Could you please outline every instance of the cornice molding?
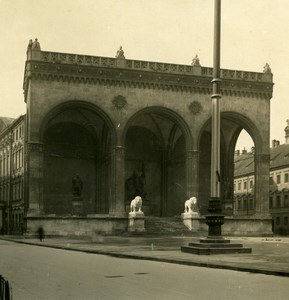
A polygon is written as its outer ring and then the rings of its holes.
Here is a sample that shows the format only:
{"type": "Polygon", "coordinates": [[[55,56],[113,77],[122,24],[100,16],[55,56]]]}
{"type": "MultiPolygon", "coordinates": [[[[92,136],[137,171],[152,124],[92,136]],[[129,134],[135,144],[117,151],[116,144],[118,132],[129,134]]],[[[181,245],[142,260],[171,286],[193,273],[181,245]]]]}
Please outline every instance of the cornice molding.
{"type": "MultiPolygon", "coordinates": [[[[79,65],[74,65],[37,61],[27,61],[26,64],[24,82],[24,90],[27,91],[28,83],[30,79],[48,81],[67,82],[111,86],[121,86],[134,88],[155,89],[190,93],[211,94],[211,77],[199,75],[195,75],[153,72],[141,70],[106,67],[79,65]]],[[[269,100],[272,96],[273,86],[273,82],[257,81],[249,81],[237,79],[230,79],[223,78],[221,90],[222,94],[226,96],[235,96],[261,98],[269,100]]]]}

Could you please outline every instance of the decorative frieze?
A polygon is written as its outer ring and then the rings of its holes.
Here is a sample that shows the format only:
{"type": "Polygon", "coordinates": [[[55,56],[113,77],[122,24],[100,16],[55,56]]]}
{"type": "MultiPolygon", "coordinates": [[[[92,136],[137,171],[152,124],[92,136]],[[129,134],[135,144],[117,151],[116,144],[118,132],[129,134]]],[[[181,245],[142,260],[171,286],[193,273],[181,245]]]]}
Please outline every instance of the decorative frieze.
{"type": "MultiPolygon", "coordinates": [[[[125,59],[125,62],[124,68],[154,72],[169,73],[174,73],[190,75],[194,75],[194,67],[200,67],[199,60],[197,56],[194,59],[192,65],[184,65],[154,62],[134,60],[129,60],[124,58],[123,50],[119,48],[117,56],[118,58],[104,57],[62,53],[41,51],[40,60],[45,62],[67,64],[77,64],[91,66],[118,67],[117,62],[117,58],[125,59]]],[[[268,64],[264,68],[264,72],[250,72],[235,70],[221,69],[221,78],[236,79],[240,80],[271,82],[272,80],[266,75],[271,74],[271,70],[268,64]]],[[[201,67],[202,71],[201,72],[202,76],[212,77],[213,73],[213,68],[201,67]]]]}
{"type": "MultiPolygon", "coordinates": [[[[36,57],[33,53],[31,48],[28,52],[33,54],[27,56],[24,82],[25,98],[27,95],[28,83],[30,79],[70,82],[116,86],[122,86],[182,92],[193,93],[211,94],[211,81],[213,74],[213,68],[201,67],[199,63],[198,57],[195,57],[193,65],[184,65],[125,59],[122,49],[119,49],[118,54],[116,58],[83,55],[41,51],[39,46],[36,57]]],[[[253,97],[271,99],[273,89],[272,76],[268,67],[265,72],[250,72],[235,70],[221,69],[222,86],[221,90],[222,94],[232,96],[253,97]]],[[[194,114],[201,112],[195,102],[189,108],[194,114]]],[[[113,104],[118,108],[126,104],[118,102],[113,104]]]]}

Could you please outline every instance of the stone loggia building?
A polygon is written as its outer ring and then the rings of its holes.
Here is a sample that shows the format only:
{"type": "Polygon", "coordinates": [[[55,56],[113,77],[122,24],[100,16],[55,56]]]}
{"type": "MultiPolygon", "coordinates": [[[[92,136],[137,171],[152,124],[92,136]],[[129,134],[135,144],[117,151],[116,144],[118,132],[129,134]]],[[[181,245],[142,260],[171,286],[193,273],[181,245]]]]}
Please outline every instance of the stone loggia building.
{"type": "MultiPolygon", "coordinates": [[[[28,45],[23,88],[27,106],[26,121],[26,168],[25,173],[27,184],[25,188],[27,233],[32,232],[41,224],[45,226],[47,232],[53,234],[88,234],[93,230],[108,232],[127,231],[129,204],[136,194],[142,197],[144,216],[165,217],[178,216],[184,211],[184,201],[192,196],[197,196],[201,214],[206,214],[210,192],[211,128],[211,90],[212,68],[202,67],[197,56],[190,65],[182,65],[126,59],[121,47],[114,58],[41,51],[40,43],[36,40],[28,45]],[[75,196],[72,181],[76,174],[81,178],[82,189],[77,196],[83,205],[76,214],[72,203],[75,196]]],[[[255,205],[253,234],[269,233],[271,222],[268,203],[269,185],[269,137],[270,103],[273,87],[271,70],[267,65],[261,73],[221,69],[222,87],[221,120],[221,197],[225,214],[231,215],[233,206],[234,158],[235,144],[243,128],[250,134],[255,144],[255,205]]]]}

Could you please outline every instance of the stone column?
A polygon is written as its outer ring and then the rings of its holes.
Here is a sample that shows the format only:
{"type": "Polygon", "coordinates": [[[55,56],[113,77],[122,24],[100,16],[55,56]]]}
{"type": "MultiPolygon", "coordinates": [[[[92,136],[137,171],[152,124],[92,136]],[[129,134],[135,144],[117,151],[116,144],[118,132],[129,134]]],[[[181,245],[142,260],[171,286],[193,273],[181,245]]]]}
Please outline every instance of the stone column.
{"type": "Polygon", "coordinates": [[[116,146],[112,148],[112,154],[111,177],[110,196],[110,200],[109,213],[113,215],[121,216],[125,216],[125,148],[121,146],[116,146]]]}
{"type": "Polygon", "coordinates": [[[269,208],[269,183],[270,161],[270,154],[255,154],[255,191],[254,189],[255,195],[255,212],[256,216],[265,217],[270,217],[269,208]]]}
{"type": "Polygon", "coordinates": [[[199,188],[199,179],[198,181],[199,175],[199,168],[200,152],[196,150],[187,150],[186,153],[186,195],[187,199],[188,199],[193,196],[198,198],[199,188]]]}
{"type": "Polygon", "coordinates": [[[28,190],[28,202],[29,200],[28,209],[28,216],[39,215],[43,213],[43,160],[44,162],[43,143],[29,142],[27,146],[28,154],[27,178],[28,190]]]}

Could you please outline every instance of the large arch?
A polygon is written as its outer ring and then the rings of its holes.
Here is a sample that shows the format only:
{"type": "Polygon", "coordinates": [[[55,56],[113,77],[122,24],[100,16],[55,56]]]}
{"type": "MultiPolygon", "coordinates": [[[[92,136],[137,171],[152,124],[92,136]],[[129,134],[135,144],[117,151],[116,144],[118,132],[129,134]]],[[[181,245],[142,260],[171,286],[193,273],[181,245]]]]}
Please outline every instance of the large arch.
{"type": "Polygon", "coordinates": [[[41,206],[42,211],[46,214],[67,215],[71,214],[72,210],[72,201],[73,197],[72,180],[77,173],[83,182],[83,189],[81,194],[81,198],[83,202],[83,211],[84,215],[91,214],[108,213],[110,209],[110,202],[111,192],[109,188],[111,180],[111,150],[116,142],[116,135],[114,126],[108,116],[100,109],[94,105],[83,101],[69,101],[53,108],[44,118],[39,131],[40,140],[43,145],[43,156],[42,160],[43,168],[43,175],[42,182],[43,196],[41,206]]]}
{"type": "MultiPolygon", "coordinates": [[[[50,109],[48,113],[44,116],[39,129],[39,142],[43,141],[44,130],[45,130],[51,121],[51,120],[55,118],[64,111],[67,110],[78,109],[76,110],[83,109],[84,109],[93,113],[99,116],[105,123],[108,127],[110,134],[110,138],[113,145],[116,145],[117,141],[117,138],[116,129],[112,121],[108,115],[99,107],[89,102],[81,100],[69,100],[56,106],[50,109]]],[[[91,126],[89,122],[86,126],[91,126]]]]}
{"type": "Polygon", "coordinates": [[[192,185],[192,167],[188,160],[188,151],[192,148],[193,142],[190,130],[184,119],[172,110],[162,107],[149,107],[136,112],[128,121],[124,129],[122,137],[126,151],[125,160],[125,201],[127,206],[136,195],[140,195],[143,199],[145,213],[149,215],[160,216],[169,216],[178,215],[182,212],[184,200],[191,193],[190,189],[192,185]]]}
{"type": "MultiPolygon", "coordinates": [[[[254,143],[255,165],[255,178],[262,176],[262,168],[259,167],[257,158],[264,155],[263,151],[266,149],[266,136],[263,136],[255,123],[247,117],[239,113],[233,112],[221,112],[221,143],[220,147],[221,158],[220,162],[221,166],[220,174],[221,173],[221,196],[223,207],[223,213],[233,214],[234,196],[234,157],[236,144],[240,133],[244,128],[251,137],[254,143]]],[[[198,148],[200,151],[200,181],[202,181],[202,185],[200,185],[200,202],[206,204],[204,205],[207,209],[208,202],[210,195],[210,175],[211,153],[211,119],[208,119],[203,126],[198,137],[198,148]]],[[[263,198],[256,188],[255,197],[255,203],[260,202],[263,198]]],[[[259,204],[259,206],[265,206],[260,204],[259,204]]],[[[205,214],[206,210],[203,211],[205,214]]]]}

